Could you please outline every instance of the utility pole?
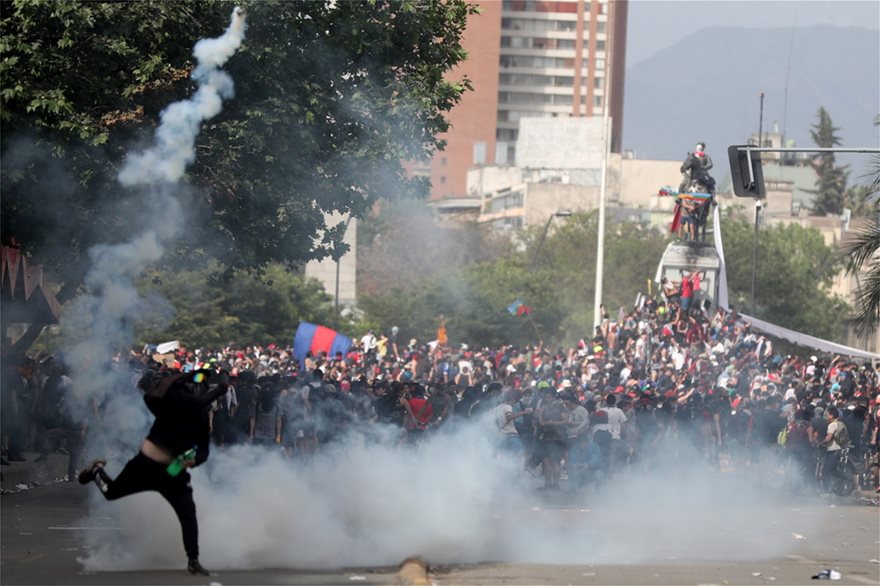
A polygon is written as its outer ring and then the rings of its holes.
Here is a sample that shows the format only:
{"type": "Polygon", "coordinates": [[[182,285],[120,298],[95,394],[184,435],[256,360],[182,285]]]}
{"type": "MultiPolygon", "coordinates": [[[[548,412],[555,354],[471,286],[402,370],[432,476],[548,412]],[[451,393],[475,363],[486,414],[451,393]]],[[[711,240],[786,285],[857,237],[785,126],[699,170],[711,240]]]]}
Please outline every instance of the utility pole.
{"type": "MultiPolygon", "coordinates": [[[[750,305],[750,312],[754,316],[756,305],[756,283],[757,261],[757,251],[760,214],[763,204],[761,200],[757,199],[755,203],[755,216],[753,246],[750,305]]],[[[758,148],[763,147],[763,117],[764,93],[763,90],[760,95],[758,142],[758,148]]]]}

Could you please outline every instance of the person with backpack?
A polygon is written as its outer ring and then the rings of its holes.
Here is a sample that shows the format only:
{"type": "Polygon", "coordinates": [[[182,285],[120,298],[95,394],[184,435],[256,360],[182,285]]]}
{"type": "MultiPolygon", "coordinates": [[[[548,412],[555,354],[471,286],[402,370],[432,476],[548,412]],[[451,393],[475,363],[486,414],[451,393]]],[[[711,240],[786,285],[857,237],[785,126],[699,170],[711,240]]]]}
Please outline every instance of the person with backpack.
{"type": "Polygon", "coordinates": [[[812,479],[815,465],[812,455],[810,440],[810,423],[811,415],[808,410],[801,408],[796,411],[793,420],[788,424],[785,437],[784,450],[789,459],[790,467],[794,475],[792,487],[802,487],[812,479]]]}
{"type": "Polygon", "coordinates": [[[839,409],[834,405],[827,407],[826,414],[829,421],[825,438],[819,444],[825,447],[825,460],[823,468],[823,479],[827,485],[832,476],[840,477],[843,473],[837,464],[839,457],[839,452],[850,444],[850,439],[848,430],[844,422],[840,420],[840,414],[839,409]]]}

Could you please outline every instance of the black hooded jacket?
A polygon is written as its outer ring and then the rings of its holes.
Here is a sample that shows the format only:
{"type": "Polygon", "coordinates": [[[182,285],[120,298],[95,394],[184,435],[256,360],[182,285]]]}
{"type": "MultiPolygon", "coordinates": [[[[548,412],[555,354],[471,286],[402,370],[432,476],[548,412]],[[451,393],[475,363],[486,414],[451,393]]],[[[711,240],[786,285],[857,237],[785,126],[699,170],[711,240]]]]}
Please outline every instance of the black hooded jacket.
{"type": "Polygon", "coordinates": [[[225,383],[210,385],[204,383],[203,393],[195,392],[187,386],[195,383],[185,380],[192,377],[186,377],[171,385],[164,394],[146,393],[144,397],[145,404],[156,417],[147,437],[150,441],[169,452],[176,457],[194,447],[196,448],[196,467],[208,460],[210,439],[209,409],[212,402],[226,393],[228,387],[225,383]]]}

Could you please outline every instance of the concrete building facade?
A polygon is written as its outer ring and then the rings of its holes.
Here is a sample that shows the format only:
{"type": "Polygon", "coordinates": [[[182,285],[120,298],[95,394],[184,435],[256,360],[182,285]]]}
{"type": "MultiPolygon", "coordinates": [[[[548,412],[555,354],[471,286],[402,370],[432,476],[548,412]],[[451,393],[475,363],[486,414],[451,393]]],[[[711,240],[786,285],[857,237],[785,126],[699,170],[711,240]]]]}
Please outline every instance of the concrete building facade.
{"type": "Polygon", "coordinates": [[[465,194],[468,168],[483,165],[509,165],[514,163],[521,120],[531,118],[558,118],[603,117],[607,98],[610,117],[615,121],[611,131],[611,151],[619,153],[622,130],[626,28],[628,0],[486,0],[477,2],[483,12],[470,18],[463,40],[469,58],[450,74],[450,79],[459,79],[466,74],[474,86],[448,116],[453,127],[442,138],[447,141],[446,149],[434,156],[428,172],[432,180],[431,200],[457,198],[465,194]]]}
{"type": "Polygon", "coordinates": [[[357,220],[348,218],[339,214],[334,214],[325,216],[325,221],[329,227],[344,221],[346,228],[343,240],[350,250],[337,261],[329,257],[319,261],[309,261],[305,267],[305,276],[316,279],[322,283],[326,292],[332,297],[339,307],[356,304],[357,290],[356,286],[357,258],[357,220]]]}

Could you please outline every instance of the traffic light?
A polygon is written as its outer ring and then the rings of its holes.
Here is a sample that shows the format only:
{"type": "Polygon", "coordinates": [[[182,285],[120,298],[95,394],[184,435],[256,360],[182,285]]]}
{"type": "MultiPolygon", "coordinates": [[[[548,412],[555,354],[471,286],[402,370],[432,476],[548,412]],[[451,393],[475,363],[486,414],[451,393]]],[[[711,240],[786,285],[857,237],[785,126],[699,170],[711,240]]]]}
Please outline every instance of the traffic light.
{"type": "Polygon", "coordinates": [[[748,150],[748,145],[736,145],[727,147],[730,165],[732,183],[735,195],[741,197],[748,197],[761,198],[765,197],[765,189],[760,152],[748,150]]]}

